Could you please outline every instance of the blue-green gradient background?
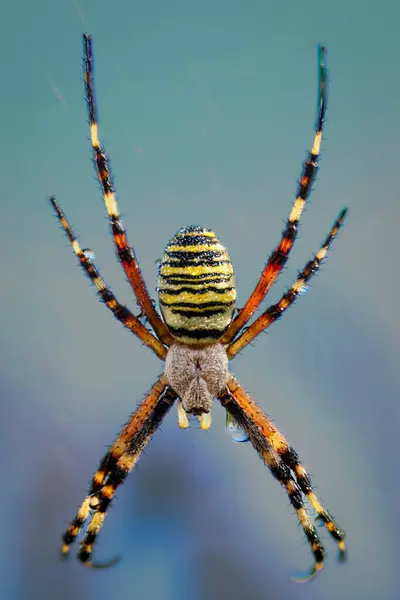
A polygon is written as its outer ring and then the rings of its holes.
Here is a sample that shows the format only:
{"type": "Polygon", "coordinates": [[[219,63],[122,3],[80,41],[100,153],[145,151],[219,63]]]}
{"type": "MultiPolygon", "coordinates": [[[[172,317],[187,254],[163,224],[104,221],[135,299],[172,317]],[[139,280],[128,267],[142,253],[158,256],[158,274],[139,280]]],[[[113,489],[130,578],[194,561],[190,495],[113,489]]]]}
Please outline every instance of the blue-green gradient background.
{"type": "Polygon", "coordinates": [[[0,599],[281,600],[394,600],[398,598],[399,394],[398,244],[399,202],[399,5],[393,1],[338,0],[334,2],[249,0],[96,1],[2,0],[0,12],[0,47],[2,66],[0,170],[2,186],[1,251],[1,459],[2,465],[0,579],[0,599]],[[328,553],[326,569],[313,583],[297,587],[288,576],[311,566],[311,555],[286,496],[248,444],[234,444],[224,431],[224,412],[216,405],[211,431],[179,430],[174,409],[119,494],[95,550],[99,561],[122,552],[121,564],[106,572],[85,571],[74,559],[62,564],[57,554],[61,534],[79,503],[103,452],[162,368],[158,360],[111,318],[89,287],[54,219],[47,198],[54,193],[86,246],[95,250],[98,265],[120,300],[137,309],[115,257],[99,187],[91,164],[81,70],[81,33],[86,30],[94,35],[101,133],[112,162],[121,209],[150,289],[154,295],[157,259],[178,227],[195,222],[213,228],[230,252],[237,274],[239,306],[245,301],[278,237],[290,208],[305,149],[311,144],[316,100],[318,42],[327,44],[330,81],[329,111],[320,172],[291,261],[267,301],[276,300],[323,239],[342,205],[350,206],[349,220],[310,292],[232,365],[233,371],[294,445],[312,476],[318,492],[348,533],[349,561],[338,566],[334,544],[321,529],[328,553]]]}

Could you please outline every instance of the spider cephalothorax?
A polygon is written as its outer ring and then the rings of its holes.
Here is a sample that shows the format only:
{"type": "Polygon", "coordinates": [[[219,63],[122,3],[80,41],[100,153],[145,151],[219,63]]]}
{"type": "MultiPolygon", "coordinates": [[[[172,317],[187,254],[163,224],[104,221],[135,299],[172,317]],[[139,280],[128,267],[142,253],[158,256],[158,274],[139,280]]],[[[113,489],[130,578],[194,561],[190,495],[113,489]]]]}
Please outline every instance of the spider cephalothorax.
{"type": "MultiPolygon", "coordinates": [[[[179,397],[183,408],[186,413],[198,415],[202,428],[206,429],[211,423],[210,416],[204,416],[211,412],[213,398],[218,396],[224,389],[229,379],[227,352],[221,344],[215,343],[209,346],[199,346],[176,343],[169,348],[165,364],[165,375],[169,384],[179,397]]],[[[184,413],[180,410],[180,420],[182,424],[186,422],[184,413]]]]}
{"type": "Polygon", "coordinates": [[[62,553],[66,555],[86,520],[90,521],[77,557],[87,566],[100,566],[91,560],[94,543],[116,490],[136,464],[141,454],[172,405],[177,400],[179,426],[188,427],[188,413],[197,415],[204,430],[210,426],[212,402],[217,399],[227,412],[228,419],[241,429],[275,477],[285,489],[309,543],[314,556],[314,565],[305,580],[323,568],[324,550],[315,527],[305,507],[306,498],[338,545],[340,560],[345,558],[344,532],[338,527],[330,514],[320,503],[311,485],[310,479],[297,454],[275,426],[229,372],[227,362],[282,315],[304,289],[317,270],[342,225],[347,211],[342,210],[317,254],[305,266],[287,292],[246,327],[285,264],[296,237],[299,220],[316,175],[326,109],[326,73],[323,46],[319,50],[319,94],[317,122],[312,149],[305,161],[295,200],[279,242],[271,254],[256,286],[243,308],[234,316],[236,293],[232,263],[226,250],[211,230],[196,226],[181,228],[167,246],[159,268],[158,287],[161,316],[155,307],[146,287],[133,250],[128,241],[120,216],[107,157],[99,139],[93,80],[93,61],[91,36],[84,34],[84,67],[85,87],[95,165],[100,182],[118,256],[149,328],[125,306],[121,305],[105,283],[93,262],[93,252],[82,249],[54,196],[51,201],[59,220],[69,239],[82,267],[95,286],[101,299],[119,321],[165,362],[164,374],[160,376],[128,421],[102,460],[91,482],[89,492],[63,537],[62,553]]]}

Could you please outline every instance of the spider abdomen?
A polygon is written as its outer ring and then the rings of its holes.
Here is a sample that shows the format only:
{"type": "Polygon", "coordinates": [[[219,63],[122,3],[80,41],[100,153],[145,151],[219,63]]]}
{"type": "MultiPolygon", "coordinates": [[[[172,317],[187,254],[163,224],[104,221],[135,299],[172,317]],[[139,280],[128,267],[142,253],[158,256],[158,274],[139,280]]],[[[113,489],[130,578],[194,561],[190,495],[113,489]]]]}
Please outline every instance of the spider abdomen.
{"type": "Polygon", "coordinates": [[[158,283],[159,302],[165,323],[174,337],[188,344],[206,344],[214,342],[222,336],[231,321],[235,305],[236,293],[233,267],[229,256],[225,248],[216,237],[213,231],[199,226],[190,226],[179,230],[166,248],[159,268],[158,283]]]}

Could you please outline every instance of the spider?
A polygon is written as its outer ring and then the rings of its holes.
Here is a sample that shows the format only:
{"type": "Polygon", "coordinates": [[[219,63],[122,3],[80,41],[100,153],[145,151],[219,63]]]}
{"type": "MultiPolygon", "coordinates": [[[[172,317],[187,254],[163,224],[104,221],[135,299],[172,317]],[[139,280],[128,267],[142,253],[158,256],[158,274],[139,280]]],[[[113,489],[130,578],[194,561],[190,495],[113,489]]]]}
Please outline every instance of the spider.
{"type": "Polygon", "coordinates": [[[93,547],[117,488],[123,483],[172,406],[176,401],[179,427],[189,427],[188,415],[196,415],[203,430],[210,428],[213,399],[217,399],[226,410],[228,422],[235,423],[251,443],[272,474],[284,487],[310,545],[314,560],[312,568],[301,580],[309,579],[323,568],[325,551],[316,529],[305,507],[306,499],[338,545],[339,560],[345,559],[344,532],[321,504],[312,487],[310,477],[290,444],[229,371],[227,363],[283,314],[307,286],[320,265],[344,221],[348,209],[342,210],[319,250],[307,264],[280,300],[266,309],[249,326],[245,327],[260,305],[286,263],[297,234],[299,221],[316,176],[326,110],[327,78],[324,46],[319,46],[319,78],[318,111],[312,148],[304,162],[295,200],[278,245],[271,253],[254,290],[242,309],[235,310],[236,293],[233,268],[229,255],[212,230],[199,226],[191,226],[180,229],[166,247],[159,267],[157,287],[161,316],[157,310],[148,292],[133,249],[129,242],[121,220],[108,158],[100,141],[94,86],[92,40],[91,35],[83,34],[84,81],[95,167],[99,178],[118,256],[142,312],[138,317],[120,303],[99,274],[92,251],[82,249],[67,219],[53,196],[51,203],[60,222],[84,271],[96,288],[99,297],[122,325],[133,333],[165,363],[164,371],[131,416],[102,460],[92,479],[88,493],[63,536],[62,554],[67,555],[85,522],[89,523],[78,553],[78,559],[86,566],[101,568],[115,563],[97,563],[92,560],[93,547]],[[147,327],[140,317],[146,317],[147,327]]]}

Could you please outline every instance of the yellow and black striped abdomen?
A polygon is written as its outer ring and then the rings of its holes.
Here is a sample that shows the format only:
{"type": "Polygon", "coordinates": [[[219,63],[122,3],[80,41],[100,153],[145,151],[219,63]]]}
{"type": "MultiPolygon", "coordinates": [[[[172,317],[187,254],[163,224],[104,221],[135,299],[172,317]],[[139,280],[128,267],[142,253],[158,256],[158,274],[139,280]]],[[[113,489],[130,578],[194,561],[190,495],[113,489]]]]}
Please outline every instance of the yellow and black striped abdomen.
{"type": "Polygon", "coordinates": [[[228,253],[212,231],[199,226],[190,226],[179,230],[166,248],[159,268],[158,289],[160,306],[165,322],[173,336],[183,342],[191,344],[205,344],[214,342],[220,338],[231,322],[235,304],[236,294],[233,267],[228,253]]]}

